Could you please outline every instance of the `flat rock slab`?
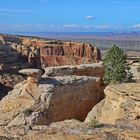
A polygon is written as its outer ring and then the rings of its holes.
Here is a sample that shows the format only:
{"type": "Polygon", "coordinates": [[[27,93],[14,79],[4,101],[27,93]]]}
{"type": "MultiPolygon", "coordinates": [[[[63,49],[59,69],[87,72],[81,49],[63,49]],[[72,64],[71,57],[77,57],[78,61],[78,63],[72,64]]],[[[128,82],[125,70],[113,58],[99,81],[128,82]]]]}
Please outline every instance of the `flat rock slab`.
{"type": "Polygon", "coordinates": [[[49,76],[59,76],[70,75],[85,76],[89,76],[102,77],[103,75],[103,67],[101,61],[100,63],[86,64],[79,65],[67,66],[61,66],[53,67],[49,67],[45,69],[45,74],[43,75],[44,77],[49,76]]]}
{"type": "Polygon", "coordinates": [[[34,74],[37,75],[41,73],[42,71],[39,69],[23,69],[18,72],[26,75],[30,75],[34,74]]]}

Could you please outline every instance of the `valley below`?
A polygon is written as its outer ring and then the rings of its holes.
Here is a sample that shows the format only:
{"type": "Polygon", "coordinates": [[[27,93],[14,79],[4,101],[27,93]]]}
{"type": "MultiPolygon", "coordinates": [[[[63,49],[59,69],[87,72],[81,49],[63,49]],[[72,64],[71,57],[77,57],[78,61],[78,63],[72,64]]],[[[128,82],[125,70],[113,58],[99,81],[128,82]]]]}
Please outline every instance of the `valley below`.
{"type": "Polygon", "coordinates": [[[138,32],[105,32],[93,33],[95,32],[87,33],[89,32],[83,33],[82,32],[76,33],[72,32],[70,33],[64,32],[60,33],[56,32],[47,32],[49,33],[41,32],[39,33],[35,32],[31,32],[29,33],[23,33],[21,34],[36,36],[40,37],[53,39],[68,40],[78,41],[83,42],[87,42],[93,44],[102,51],[106,51],[106,49],[110,48],[115,44],[120,47],[127,51],[140,51],[140,33],[138,32]]]}

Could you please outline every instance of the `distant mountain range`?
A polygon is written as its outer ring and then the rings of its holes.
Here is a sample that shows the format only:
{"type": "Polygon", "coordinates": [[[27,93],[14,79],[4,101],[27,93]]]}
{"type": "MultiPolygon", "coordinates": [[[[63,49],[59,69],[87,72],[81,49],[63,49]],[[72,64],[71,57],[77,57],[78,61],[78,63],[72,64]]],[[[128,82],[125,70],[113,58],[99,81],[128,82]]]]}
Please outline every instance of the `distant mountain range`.
{"type": "Polygon", "coordinates": [[[70,39],[96,39],[103,40],[101,39],[112,40],[127,40],[136,41],[140,41],[140,32],[11,32],[13,33],[9,33],[12,34],[27,35],[43,37],[48,38],[48,37],[53,38],[70,39]]]}
{"type": "Polygon", "coordinates": [[[103,40],[101,39],[110,40],[127,40],[136,41],[140,41],[140,32],[16,32],[11,34],[29,35],[43,37],[47,38],[51,37],[49,38],[66,39],[96,39],[103,40]]]}

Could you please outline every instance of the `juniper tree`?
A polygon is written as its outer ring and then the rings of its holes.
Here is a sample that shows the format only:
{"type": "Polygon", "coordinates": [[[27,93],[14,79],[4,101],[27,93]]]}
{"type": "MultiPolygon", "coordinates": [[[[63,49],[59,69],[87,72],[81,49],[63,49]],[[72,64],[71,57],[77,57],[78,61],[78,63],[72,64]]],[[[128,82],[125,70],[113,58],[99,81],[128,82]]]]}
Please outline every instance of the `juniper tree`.
{"type": "Polygon", "coordinates": [[[127,63],[127,56],[122,49],[118,47],[115,45],[110,49],[108,50],[103,61],[104,71],[104,76],[103,81],[104,79],[105,84],[114,83],[118,83],[127,82],[131,80],[132,78],[132,72],[131,74],[130,69],[127,63]]]}

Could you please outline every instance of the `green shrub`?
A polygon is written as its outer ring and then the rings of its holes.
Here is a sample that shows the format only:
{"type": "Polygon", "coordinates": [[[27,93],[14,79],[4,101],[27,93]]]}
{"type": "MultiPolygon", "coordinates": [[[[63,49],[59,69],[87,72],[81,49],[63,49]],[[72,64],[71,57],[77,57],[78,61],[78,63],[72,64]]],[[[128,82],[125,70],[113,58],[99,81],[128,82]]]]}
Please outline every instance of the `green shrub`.
{"type": "Polygon", "coordinates": [[[94,118],[90,120],[89,125],[89,127],[94,128],[98,126],[98,122],[95,117],[94,118]]]}
{"type": "Polygon", "coordinates": [[[103,79],[105,84],[110,84],[110,83],[114,84],[117,83],[128,82],[132,79],[133,75],[130,71],[130,69],[127,63],[127,56],[123,51],[123,50],[115,45],[110,49],[108,50],[103,61],[104,72],[104,76],[103,79]]]}

